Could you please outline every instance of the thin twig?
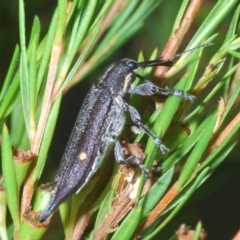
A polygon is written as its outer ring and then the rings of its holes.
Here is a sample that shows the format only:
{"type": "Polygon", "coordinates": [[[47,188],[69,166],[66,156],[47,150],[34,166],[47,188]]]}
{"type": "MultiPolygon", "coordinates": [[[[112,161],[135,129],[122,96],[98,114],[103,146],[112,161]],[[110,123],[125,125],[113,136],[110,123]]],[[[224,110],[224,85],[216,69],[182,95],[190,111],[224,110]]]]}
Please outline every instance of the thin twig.
{"type": "Polygon", "coordinates": [[[240,113],[238,113],[235,117],[227,126],[216,139],[211,145],[209,148],[209,150],[207,152],[211,153],[215,148],[219,147],[234,129],[240,122],[240,113]]]}
{"type": "MultiPolygon", "coordinates": [[[[58,62],[61,54],[62,48],[63,47],[59,45],[55,45],[52,50],[51,59],[50,64],[45,92],[42,109],[36,133],[34,140],[31,144],[31,151],[33,155],[38,156],[38,154],[41,144],[43,136],[44,131],[46,126],[47,120],[50,110],[52,101],[51,100],[51,95],[54,83],[54,81],[57,69],[58,62]]],[[[29,208],[31,201],[34,189],[34,185],[32,177],[34,176],[33,171],[34,173],[34,168],[32,168],[32,170],[29,174],[25,184],[24,184],[22,200],[21,205],[21,214],[22,214],[29,208]]]]}
{"type": "Polygon", "coordinates": [[[154,208],[151,212],[139,225],[134,234],[134,236],[138,236],[140,232],[141,232],[153,223],[159,216],[169,204],[178,194],[180,191],[180,189],[174,184],[164,196],[161,200],[154,208]]]}
{"type": "Polygon", "coordinates": [[[72,236],[71,240],[76,240],[81,239],[82,236],[91,219],[90,216],[91,215],[86,214],[79,219],[77,219],[77,222],[76,222],[72,236]]]}
{"type": "MultiPolygon", "coordinates": [[[[189,5],[184,16],[183,17],[179,26],[177,29],[174,29],[162,54],[162,58],[164,59],[168,59],[174,56],[176,53],[183,39],[190,27],[196,15],[199,10],[203,0],[192,0],[189,5]]],[[[160,79],[164,81],[164,74],[168,71],[168,67],[160,66],[158,66],[155,70],[154,74],[154,78],[159,81],[160,79]]]]}

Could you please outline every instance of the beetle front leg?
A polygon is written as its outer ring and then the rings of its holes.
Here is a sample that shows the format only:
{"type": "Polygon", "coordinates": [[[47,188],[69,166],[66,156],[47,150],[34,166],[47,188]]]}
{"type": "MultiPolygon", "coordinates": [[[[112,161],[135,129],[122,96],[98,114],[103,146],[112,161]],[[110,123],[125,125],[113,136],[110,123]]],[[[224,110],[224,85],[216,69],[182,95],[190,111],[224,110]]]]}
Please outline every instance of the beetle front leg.
{"type": "Polygon", "coordinates": [[[157,86],[148,80],[143,78],[141,75],[137,74],[136,74],[140,79],[144,81],[144,83],[139,85],[136,87],[131,86],[128,92],[131,94],[136,94],[144,96],[148,96],[152,95],[157,94],[165,96],[173,95],[179,97],[183,98],[187,100],[192,101],[195,99],[195,96],[193,95],[177,89],[163,88],[157,86]]]}
{"type": "Polygon", "coordinates": [[[149,171],[144,165],[139,158],[136,157],[132,155],[125,159],[124,156],[124,155],[120,142],[117,140],[115,140],[115,144],[114,151],[115,158],[118,164],[123,164],[134,163],[139,166],[139,168],[143,171],[146,176],[147,177],[148,177],[149,171]]]}
{"type": "Polygon", "coordinates": [[[169,151],[167,147],[163,144],[161,140],[157,137],[141,122],[141,118],[138,112],[135,108],[131,106],[126,103],[125,102],[125,106],[128,111],[129,111],[130,115],[131,118],[134,123],[149,136],[152,137],[152,138],[157,146],[159,147],[163,154],[169,151]]]}

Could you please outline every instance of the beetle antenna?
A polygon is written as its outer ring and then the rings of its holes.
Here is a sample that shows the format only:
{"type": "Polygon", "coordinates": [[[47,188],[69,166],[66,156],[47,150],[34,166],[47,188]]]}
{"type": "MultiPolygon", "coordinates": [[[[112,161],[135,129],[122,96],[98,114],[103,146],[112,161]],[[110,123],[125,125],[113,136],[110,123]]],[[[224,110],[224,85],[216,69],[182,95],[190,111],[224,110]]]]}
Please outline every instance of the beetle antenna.
{"type": "Polygon", "coordinates": [[[191,52],[196,50],[200,48],[204,48],[210,46],[211,46],[215,43],[210,43],[212,42],[201,45],[198,46],[190,49],[186,49],[188,50],[182,52],[175,55],[171,58],[168,60],[174,60],[175,58],[179,58],[180,57],[188,52],[191,52]]]}
{"type": "Polygon", "coordinates": [[[180,57],[188,52],[191,52],[200,48],[208,47],[209,46],[213,45],[213,43],[205,43],[207,44],[200,45],[196,47],[192,48],[177,54],[172,57],[168,59],[164,59],[161,57],[155,60],[151,60],[137,63],[138,69],[141,69],[149,67],[158,66],[167,66],[171,67],[173,64],[173,60],[180,57]]]}

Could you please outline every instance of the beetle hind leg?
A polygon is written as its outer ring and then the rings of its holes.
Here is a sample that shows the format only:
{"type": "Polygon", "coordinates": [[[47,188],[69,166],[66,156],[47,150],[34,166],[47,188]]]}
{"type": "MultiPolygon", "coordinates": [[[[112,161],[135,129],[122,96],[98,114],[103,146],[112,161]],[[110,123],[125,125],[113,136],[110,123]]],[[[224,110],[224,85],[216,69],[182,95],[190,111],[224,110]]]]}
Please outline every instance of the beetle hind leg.
{"type": "Polygon", "coordinates": [[[117,140],[115,140],[115,145],[114,152],[115,158],[118,164],[123,164],[134,163],[139,166],[139,167],[146,176],[147,178],[149,174],[149,171],[145,166],[140,159],[132,155],[125,159],[123,150],[122,149],[120,142],[117,140]]]}
{"type": "Polygon", "coordinates": [[[167,147],[162,143],[161,139],[160,139],[156,136],[141,122],[141,118],[138,112],[135,108],[131,106],[126,103],[125,103],[128,110],[130,114],[130,116],[132,120],[137,126],[138,128],[142,130],[149,136],[153,139],[155,143],[160,149],[162,153],[165,153],[169,151],[167,147]]]}

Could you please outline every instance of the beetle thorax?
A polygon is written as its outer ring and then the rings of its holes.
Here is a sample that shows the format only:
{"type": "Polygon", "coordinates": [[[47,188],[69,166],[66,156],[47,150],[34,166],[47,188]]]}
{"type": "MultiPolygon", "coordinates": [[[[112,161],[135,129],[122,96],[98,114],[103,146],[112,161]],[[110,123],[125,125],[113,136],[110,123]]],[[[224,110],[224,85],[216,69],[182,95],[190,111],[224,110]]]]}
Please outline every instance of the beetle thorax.
{"type": "Polygon", "coordinates": [[[129,69],[124,60],[121,60],[114,63],[104,70],[104,71],[98,80],[97,85],[98,88],[106,88],[110,91],[113,96],[119,95],[124,96],[128,91],[129,87],[130,87],[134,72],[130,69],[129,69]]]}

